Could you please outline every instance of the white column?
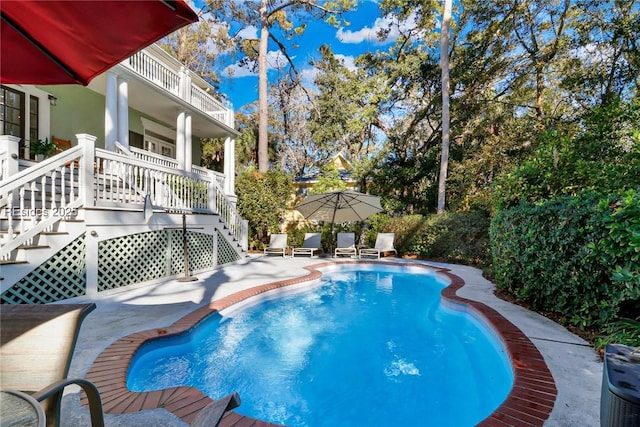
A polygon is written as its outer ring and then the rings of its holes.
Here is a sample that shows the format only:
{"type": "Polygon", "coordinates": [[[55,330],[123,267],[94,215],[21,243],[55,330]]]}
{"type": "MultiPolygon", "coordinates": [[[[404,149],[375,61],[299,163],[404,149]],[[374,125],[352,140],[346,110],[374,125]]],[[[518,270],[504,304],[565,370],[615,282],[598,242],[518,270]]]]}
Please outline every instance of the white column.
{"type": "Polygon", "coordinates": [[[225,186],[224,191],[226,195],[235,195],[235,142],[234,138],[229,137],[225,139],[224,152],[224,166],[225,186]]]}
{"type": "Polygon", "coordinates": [[[128,82],[124,77],[120,76],[117,78],[118,88],[118,93],[117,91],[118,98],[117,107],[118,111],[117,130],[117,134],[118,142],[128,149],[129,147],[129,126],[128,117],[129,113],[128,108],[128,82]]]}
{"type": "Polygon", "coordinates": [[[81,160],[78,177],[79,193],[79,197],[84,207],[96,205],[93,197],[94,193],[94,173],[95,145],[96,137],[88,134],[76,134],[78,145],[83,147],[83,154],[81,160]]]}
{"type": "Polygon", "coordinates": [[[180,78],[179,89],[179,97],[186,101],[190,103],[191,93],[191,80],[187,70],[185,67],[181,67],[179,74],[180,78]]]}
{"type": "MultiPolygon", "coordinates": [[[[16,136],[2,134],[4,135],[0,135],[0,146],[5,147],[8,155],[5,160],[7,164],[3,164],[3,170],[0,170],[0,180],[3,180],[16,174],[19,172],[19,144],[20,138],[16,136]]],[[[1,162],[4,159],[0,159],[1,162]]]]}
{"type": "Polygon", "coordinates": [[[192,170],[193,161],[192,160],[193,155],[192,154],[192,117],[190,113],[186,112],[185,115],[185,127],[184,131],[185,137],[185,170],[189,172],[192,170]]]}
{"type": "Polygon", "coordinates": [[[115,151],[115,142],[117,139],[117,122],[118,118],[117,113],[117,100],[118,96],[117,89],[117,77],[115,73],[111,72],[107,72],[106,77],[105,102],[105,149],[111,151],[115,151]]]}
{"type": "Polygon", "coordinates": [[[185,121],[186,112],[181,110],[178,114],[176,125],[176,159],[178,163],[178,167],[181,171],[185,169],[185,121]]]}

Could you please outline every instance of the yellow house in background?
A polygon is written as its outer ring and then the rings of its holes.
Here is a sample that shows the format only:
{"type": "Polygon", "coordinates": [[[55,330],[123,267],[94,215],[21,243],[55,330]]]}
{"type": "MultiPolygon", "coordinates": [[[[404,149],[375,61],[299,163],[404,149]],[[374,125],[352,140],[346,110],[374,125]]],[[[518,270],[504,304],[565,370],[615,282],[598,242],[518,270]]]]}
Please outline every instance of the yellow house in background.
{"type": "MultiPolygon", "coordinates": [[[[320,172],[315,173],[306,175],[295,179],[293,183],[293,191],[290,203],[289,208],[285,213],[285,219],[281,229],[285,231],[290,223],[297,222],[301,227],[304,223],[306,219],[297,211],[292,208],[306,196],[312,192],[311,189],[319,183],[320,172]]],[[[352,178],[353,167],[350,161],[340,152],[329,161],[326,166],[331,166],[338,171],[340,178],[345,184],[347,189],[356,189],[356,180],[352,178]]]]}
{"type": "MultiPolygon", "coordinates": [[[[334,169],[338,171],[341,179],[346,185],[346,189],[354,189],[356,182],[352,177],[352,173],[353,167],[350,161],[340,152],[333,157],[327,164],[327,166],[333,166],[334,169]]],[[[296,178],[293,183],[294,191],[294,198],[304,197],[309,194],[311,189],[319,182],[319,171],[313,174],[309,174],[299,178],[296,178]]]]}

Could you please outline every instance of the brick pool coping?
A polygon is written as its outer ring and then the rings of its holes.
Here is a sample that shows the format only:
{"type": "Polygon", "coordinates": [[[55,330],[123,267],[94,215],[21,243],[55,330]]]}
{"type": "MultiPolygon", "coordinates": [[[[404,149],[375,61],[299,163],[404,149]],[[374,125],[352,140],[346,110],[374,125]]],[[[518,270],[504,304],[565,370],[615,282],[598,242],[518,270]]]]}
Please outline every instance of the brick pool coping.
{"type": "MultiPolygon", "coordinates": [[[[200,410],[213,401],[194,387],[181,386],[150,392],[132,392],[127,389],[126,378],[129,364],[137,350],[149,340],[178,334],[189,330],[209,315],[247,299],[278,288],[319,279],[323,275],[318,269],[341,264],[381,264],[375,261],[330,261],[304,267],[310,273],[300,277],[270,283],[243,290],[210,303],[193,311],[167,327],[148,330],[132,334],[115,341],[100,354],[87,373],[86,378],[94,383],[100,392],[104,412],[110,414],[125,414],[150,409],[163,408],[189,424],[200,410]]],[[[504,343],[514,371],[514,383],[511,391],[504,402],[488,417],[478,425],[483,427],[526,426],[542,426],[551,413],[556,399],[557,391],[554,380],[542,356],[533,343],[514,325],[495,310],[481,303],[456,296],[456,292],[464,286],[464,280],[451,273],[449,269],[419,264],[411,264],[385,261],[383,265],[410,266],[433,270],[449,279],[451,283],[441,291],[442,298],[449,303],[464,305],[472,309],[496,330],[504,343]]],[[[254,419],[229,411],[222,420],[219,426],[236,427],[267,427],[276,425],[254,419]]],[[[86,395],[81,398],[83,404],[87,404],[86,395]]]]}

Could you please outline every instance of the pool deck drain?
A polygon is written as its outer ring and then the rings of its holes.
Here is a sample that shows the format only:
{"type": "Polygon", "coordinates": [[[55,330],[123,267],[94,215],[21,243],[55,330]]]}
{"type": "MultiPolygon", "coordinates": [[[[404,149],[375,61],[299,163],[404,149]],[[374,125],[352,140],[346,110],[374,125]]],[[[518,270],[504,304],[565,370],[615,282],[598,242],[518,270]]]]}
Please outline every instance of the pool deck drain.
{"type": "MultiPolygon", "coordinates": [[[[252,297],[284,287],[318,279],[323,275],[318,269],[345,264],[380,264],[375,261],[329,261],[304,267],[309,273],[303,276],[274,282],[242,290],[218,299],[191,312],[167,327],[150,329],[125,336],[107,347],[97,358],[87,373],[86,378],[95,383],[101,393],[105,414],[128,414],[151,409],[163,408],[174,414],[185,422],[190,423],[198,412],[213,401],[194,387],[176,387],[150,392],[130,392],[126,386],[126,377],[129,364],[136,351],[147,341],[188,331],[209,315],[252,297]]],[[[506,400],[487,418],[478,425],[483,427],[524,426],[543,426],[550,414],[556,401],[557,389],[552,375],[540,352],[525,334],[494,309],[482,303],[458,296],[457,292],[465,286],[465,281],[446,268],[422,264],[413,264],[384,260],[384,265],[412,266],[433,270],[449,279],[451,284],[440,293],[446,303],[465,306],[484,318],[498,333],[506,347],[514,372],[514,384],[506,400]]],[[[276,426],[270,423],[246,417],[230,411],[223,418],[220,426],[233,427],[243,427],[276,426]]],[[[86,397],[82,396],[81,402],[86,405],[86,397]]]]}

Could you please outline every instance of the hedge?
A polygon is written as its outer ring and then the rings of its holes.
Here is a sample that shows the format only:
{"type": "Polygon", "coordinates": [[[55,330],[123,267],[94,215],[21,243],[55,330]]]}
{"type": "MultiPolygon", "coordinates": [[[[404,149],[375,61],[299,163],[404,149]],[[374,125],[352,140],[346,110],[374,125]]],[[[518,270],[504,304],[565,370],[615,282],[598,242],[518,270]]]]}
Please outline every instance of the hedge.
{"type": "Polygon", "coordinates": [[[538,204],[524,203],[518,206],[498,212],[491,222],[490,236],[494,275],[497,286],[529,304],[538,311],[559,313],[569,322],[582,328],[599,328],[622,316],[635,317],[640,311],[640,192],[631,190],[623,194],[604,196],[589,192],[581,193],[538,204]]]}
{"type": "Polygon", "coordinates": [[[411,215],[400,217],[390,217],[382,215],[377,215],[368,221],[371,228],[367,231],[366,243],[372,246],[375,242],[376,232],[395,232],[395,247],[401,255],[415,256],[420,258],[485,267],[490,265],[491,260],[488,233],[490,221],[488,212],[480,210],[468,211],[427,216],[417,215],[411,215]]]}

